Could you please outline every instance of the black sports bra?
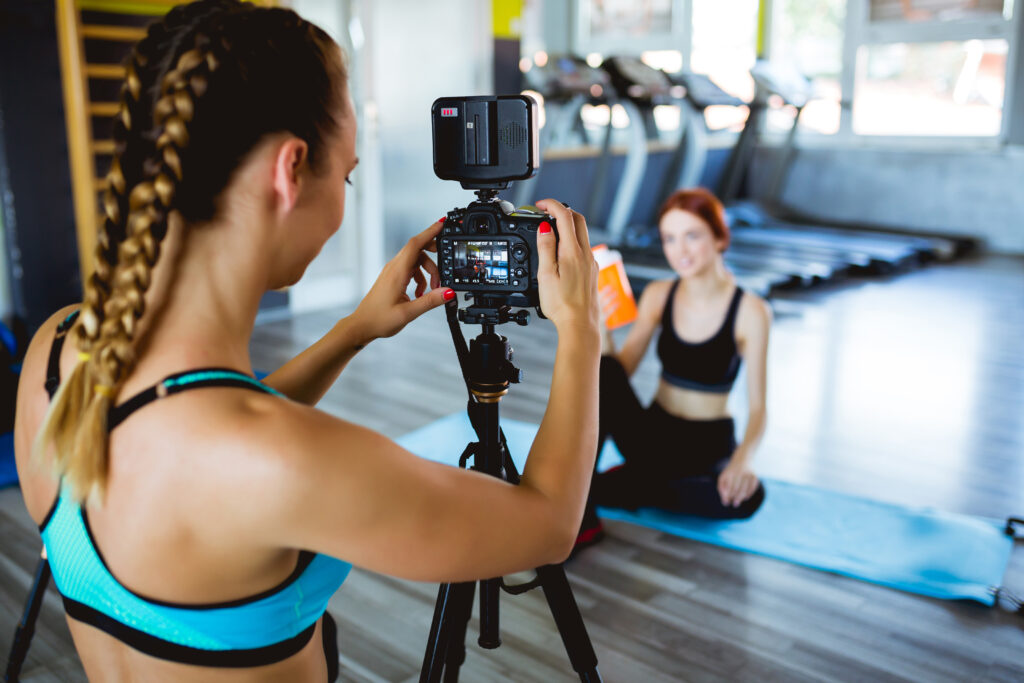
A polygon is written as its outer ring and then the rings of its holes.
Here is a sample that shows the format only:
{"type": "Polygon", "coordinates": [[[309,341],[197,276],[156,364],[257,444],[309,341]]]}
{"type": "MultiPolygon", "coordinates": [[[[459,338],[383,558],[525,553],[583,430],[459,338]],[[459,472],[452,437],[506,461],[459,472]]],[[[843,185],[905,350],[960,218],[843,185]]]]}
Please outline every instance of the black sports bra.
{"type": "Polygon", "coordinates": [[[681,339],[675,331],[672,314],[674,297],[679,284],[679,279],[672,286],[662,315],[662,328],[656,351],[662,363],[662,379],[672,385],[691,390],[712,393],[728,393],[736,380],[742,360],[735,339],[735,324],[738,308],[744,291],[737,286],[721,326],[715,334],[703,342],[693,343],[681,339]]]}

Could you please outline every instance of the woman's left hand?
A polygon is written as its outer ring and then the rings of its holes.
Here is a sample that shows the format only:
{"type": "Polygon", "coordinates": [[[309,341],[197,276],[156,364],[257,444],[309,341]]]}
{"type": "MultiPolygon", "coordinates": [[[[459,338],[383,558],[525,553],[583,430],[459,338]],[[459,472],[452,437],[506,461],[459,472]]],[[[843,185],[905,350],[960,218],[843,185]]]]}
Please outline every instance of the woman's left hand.
{"type": "Polygon", "coordinates": [[[436,252],[435,238],[439,233],[443,224],[443,218],[420,233],[411,238],[397,255],[386,264],[372,287],[350,318],[357,324],[363,344],[377,338],[394,336],[410,322],[424,313],[443,304],[456,295],[452,289],[439,290],[440,276],[436,263],[428,256],[427,252],[436,252]],[[416,281],[415,298],[411,299],[406,292],[411,281],[416,281]],[[427,276],[431,290],[427,293],[427,276]]]}
{"type": "Polygon", "coordinates": [[[758,479],[752,470],[740,459],[733,457],[719,476],[717,486],[723,505],[737,507],[743,502],[752,496],[757,489],[758,479]]]}

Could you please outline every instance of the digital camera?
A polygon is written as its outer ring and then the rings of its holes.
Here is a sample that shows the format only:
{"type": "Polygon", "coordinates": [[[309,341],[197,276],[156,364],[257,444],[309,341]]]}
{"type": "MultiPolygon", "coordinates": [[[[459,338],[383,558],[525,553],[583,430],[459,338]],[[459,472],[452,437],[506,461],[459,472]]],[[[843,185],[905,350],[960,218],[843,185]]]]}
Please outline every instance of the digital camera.
{"type": "Polygon", "coordinates": [[[526,179],[534,175],[539,167],[537,107],[533,99],[526,96],[491,96],[487,97],[447,97],[436,100],[432,108],[434,171],[440,179],[459,181],[465,189],[475,190],[478,198],[467,206],[449,211],[437,242],[438,263],[442,286],[461,292],[471,292],[478,305],[486,306],[539,307],[537,233],[541,223],[547,222],[558,235],[555,219],[548,214],[524,208],[518,209],[497,195],[513,181],[526,179]]]}

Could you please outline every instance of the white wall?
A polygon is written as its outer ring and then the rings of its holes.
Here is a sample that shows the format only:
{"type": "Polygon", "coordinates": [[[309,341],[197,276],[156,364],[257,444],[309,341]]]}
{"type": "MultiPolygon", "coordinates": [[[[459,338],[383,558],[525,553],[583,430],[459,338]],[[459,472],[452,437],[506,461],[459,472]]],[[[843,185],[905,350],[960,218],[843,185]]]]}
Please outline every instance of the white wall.
{"type": "Polygon", "coordinates": [[[361,160],[347,191],[345,223],[310,266],[301,282],[290,289],[290,309],[296,312],[356,301],[372,284],[381,267],[407,239],[456,206],[465,206],[474,197],[456,183],[439,181],[432,171],[430,105],[439,96],[489,94],[492,88],[492,45],[490,3],[473,0],[447,0],[432,2],[413,0],[294,0],[289,4],[301,15],[318,24],[345,48],[349,58],[350,86],[358,118],[357,154],[361,160]]]}
{"type": "Polygon", "coordinates": [[[474,196],[454,182],[438,180],[433,172],[430,109],[434,100],[442,96],[491,94],[493,53],[490,3],[477,0],[449,0],[434,2],[415,0],[385,0],[375,3],[372,31],[367,34],[367,51],[372,51],[372,68],[376,103],[379,113],[379,135],[384,199],[384,222],[388,256],[392,254],[412,235],[422,230],[450,209],[468,204],[474,196]]]}

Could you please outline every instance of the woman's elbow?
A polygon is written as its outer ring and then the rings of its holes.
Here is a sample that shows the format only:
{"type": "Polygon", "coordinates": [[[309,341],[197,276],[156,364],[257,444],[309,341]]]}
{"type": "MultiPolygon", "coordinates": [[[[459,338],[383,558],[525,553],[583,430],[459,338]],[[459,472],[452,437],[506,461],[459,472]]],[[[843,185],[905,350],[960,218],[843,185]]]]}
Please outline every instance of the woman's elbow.
{"type": "Polygon", "coordinates": [[[574,525],[566,522],[571,521],[572,515],[563,515],[556,519],[552,520],[550,524],[546,526],[540,564],[544,565],[551,564],[559,564],[567,560],[574,547],[579,531],[580,520],[576,519],[574,525]]]}

